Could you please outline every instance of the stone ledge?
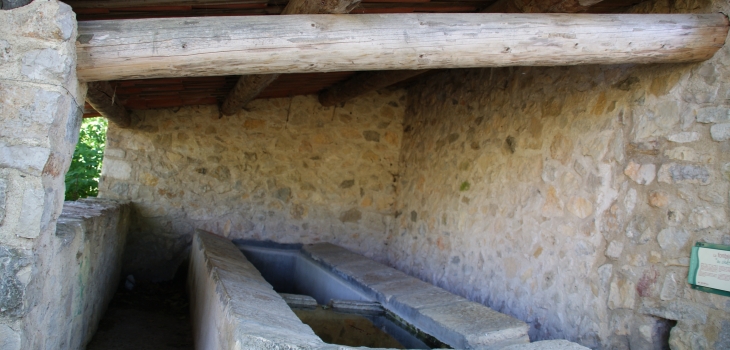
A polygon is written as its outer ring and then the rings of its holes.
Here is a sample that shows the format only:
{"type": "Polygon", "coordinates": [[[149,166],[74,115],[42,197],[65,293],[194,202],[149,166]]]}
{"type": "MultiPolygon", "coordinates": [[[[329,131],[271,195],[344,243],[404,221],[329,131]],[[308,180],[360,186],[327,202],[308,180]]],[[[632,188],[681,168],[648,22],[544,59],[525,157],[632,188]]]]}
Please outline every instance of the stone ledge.
{"type": "Polygon", "coordinates": [[[78,219],[86,219],[104,215],[111,210],[120,210],[120,207],[128,205],[130,202],[109,199],[95,198],[87,198],[76,201],[69,201],[65,202],[59,220],[78,219]]]}
{"type": "MultiPolygon", "coordinates": [[[[200,231],[194,236],[189,280],[196,349],[353,349],[346,346],[325,343],[306,325],[302,323],[289,307],[285,299],[294,299],[295,305],[302,296],[276,293],[271,286],[247,259],[233,242],[210,233],[200,231]]],[[[312,261],[381,301],[384,307],[406,321],[458,349],[500,349],[510,346],[510,349],[537,349],[542,345],[551,346],[546,349],[576,350],[585,348],[567,341],[530,343],[527,334],[528,326],[521,321],[460,297],[340,247],[329,244],[305,245],[300,251],[302,258],[312,261]]]]}
{"type": "Polygon", "coordinates": [[[43,297],[68,306],[56,310],[52,310],[45,316],[59,326],[46,332],[47,341],[57,344],[68,344],[70,348],[83,348],[91,339],[103,315],[117,288],[121,274],[122,257],[130,222],[131,209],[128,203],[105,199],[89,198],[71,202],[65,202],[57,223],[55,236],[59,239],[56,244],[56,264],[52,268],[50,275],[63,276],[58,280],[58,286],[53,289],[54,294],[43,297]]]}
{"type": "Polygon", "coordinates": [[[499,313],[480,304],[471,302],[461,297],[407,275],[397,270],[378,263],[342,248],[328,243],[303,246],[302,252],[305,256],[329,268],[336,274],[353,283],[382,303],[384,307],[418,328],[455,348],[476,349],[497,349],[514,344],[530,343],[527,333],[529,328],[527,324],[510,316],[499,313]]]}
{"type": "Polygon", "coordinates": [[[196,349],[267,349],[276,348],[299,349],[313,349],[327,345],[319,339],[310,328],[302,323],[285,302],[273,289],[233,243],[226,239],[200,230],[193,239],[189,284],[196,349]]]}
{"type": "Polygon", "coordinates": [[[291,307],[304,308],[313,309],[317,307],[317,301],[312,297],[307,295],[295,294],[283,293],[279,293],[279,296],[283,298],[287,304],[291,307]]]}
{"type": "MultiPolygon", "coordinates": [[[[190,274],[188,280],[191,299],[191,308],[196,349],[239,349],[336,350],[355,349],[347,346],[325,343],[306,325],[302,323],[289,307],[286,302],[261,275],[232,242],[226,239],[204,231],[198,231],[193,240],[190,274]]],[[[301,299],[303,296],[285,295],[287,299],[301,299]]]]}

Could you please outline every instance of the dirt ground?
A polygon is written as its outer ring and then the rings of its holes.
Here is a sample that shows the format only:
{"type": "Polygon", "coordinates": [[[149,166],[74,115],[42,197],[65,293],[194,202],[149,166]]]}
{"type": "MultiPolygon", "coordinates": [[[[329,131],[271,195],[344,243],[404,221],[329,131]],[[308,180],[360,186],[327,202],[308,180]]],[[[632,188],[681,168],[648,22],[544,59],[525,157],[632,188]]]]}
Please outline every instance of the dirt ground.
{"type": "Polygon", "coordinates": [[[185,288],[185,281],[183,276],[170,282],[160,283],[153,283],[139,280],[131,291],[127,290],[122,282],[107,311],[100,323],[97,331],[92,340],[87,346],[87,350],[153,350],[171,350],[194,349],[191,322],[189,316],[189,306],[185,288]]]}

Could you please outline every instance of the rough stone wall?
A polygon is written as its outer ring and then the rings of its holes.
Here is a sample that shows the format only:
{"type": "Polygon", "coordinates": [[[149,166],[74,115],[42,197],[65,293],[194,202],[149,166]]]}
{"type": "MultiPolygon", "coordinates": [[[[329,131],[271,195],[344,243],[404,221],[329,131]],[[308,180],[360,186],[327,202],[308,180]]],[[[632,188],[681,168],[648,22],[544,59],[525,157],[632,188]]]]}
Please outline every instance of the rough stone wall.
{"type": "Polygon", "coordinates": [[[37,0],[26,6],[0,12],[0,349],[58,349],[60,345],[47,340],[44,336],[64,321],[53,316],[59,304],[56,293],[58,280],[63,276],[53,276],[53,267],[60,258],[56,249],[62,241],[54,235],[57,219],[61,212],[64,196],[64,175],[69,166],[77,138],[86,86],[78,84],[75,71],[76,57],[75,45],[76,33],[75,16],[70,7],[57,1],[37,0]]]}
{"type": "Polygon", "coordinates": [[[74,202],[65,202],[62,213],[58,220],[56,234],[56,258],[49,274],[54,285],[54,307],[49,312],[49,318],[53,320],[52,327],[45,331],[46,349],[83,349],[93,336],[107,306],[116,292],[121,275],[122,258],[126,237],[129,230],[131,209],[129,204],[103,199],[90,198],[74,202]]]}
{"type": "Polygon", "coordinates": [[[120,129],[110,124],[100,187],[100,197],[133,200],[137,215],[129,239],[128,255],[125,259],[125,270],[143,277],[158,279],[171,278],[180,262],[188,255],[192,235],[196,229],[203,229],[233,239],[239,238],[304,243],[324,241],[336,243],[377,259],[384,259],[384,243],[388,228],[392,226],[395,181],[405,105],[405,91],[371,93],[343,106],[322,108],[314,95],[255,101],[237,115],[220,118],[216,106],[201,106],[139,112],[134,126],[130,129],[120,129]]]}
{"type": "MultiPolygon", "coordinates": [[[[599,66],[454,70],[423,79],[409,91],[400,164],[401,178],[398,182],[397,223],[388,239],[389,261],[404,271],[530,323],[531,339],[566,338],[597,349],[660,348],[675,320],[670,342],[674,349],[730,349],[729,298],[692,290],[686,281],[691,246],[697,241],[730,244],[728,213],[730,168],[730,49],[727,45],[710,60],[700,64],[637,66],[599,66]]],[[[644,3],[632,12],[729,12],[728,3],[671,2],[673,7],[662,1],[644,3]]]]}

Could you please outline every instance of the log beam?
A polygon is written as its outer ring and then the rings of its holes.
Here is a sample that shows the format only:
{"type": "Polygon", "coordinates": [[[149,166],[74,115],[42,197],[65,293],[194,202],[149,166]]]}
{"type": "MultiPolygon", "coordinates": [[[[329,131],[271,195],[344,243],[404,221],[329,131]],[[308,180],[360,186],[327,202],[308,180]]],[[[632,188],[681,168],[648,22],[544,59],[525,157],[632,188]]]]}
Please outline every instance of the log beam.
{"type": "Polygon", "coordinates": [[[519,66],[545,66],[590,64],[669,63],[701,61],[710,58],[725,42],[728,29],[728,18],[721,14],[625,14],[603,15],[579,14],[395,14],[391,15],[312,15],[270,16],[179,18],[79,22],[77,73],[81,81],[98,81],[170,77],[346,71],[519,66]]]}
{"type": "MultiPolygon", "coordinates": [[[[239,78],[235,86],[228,95],[221,106],[221,113],[226,116],[235,114],[243,108],[279,77],[279,74],[257,74],[253,75],[245,75],[239,78]]],[[[285,15],[310,14],[327,14],[348,13],[360,3],[360,0],[291,0],[280,14],[285,15]]]]}
{"type": "Polygon", "coordinates": [[[259,74],[255,75],[247,75],[241,76],[235,86],[228,95],[222,105],[220,110],[223,115],[229,116],[234,114],[241,110],[247,103],[254,99],[270,84],[279,77],[279,74],[259,74]]]}
{"type": "Polygon", "coordinates": [[[87,102],[99,113],[110,121],[122,128],[128,128],[131,124],[131,118],[128,111],[114,99],[115,94],[114,90],[108,82],[104,81],[105,82],[93,82],[88,84],[88,89],[86,97],[87,102]]]}
{"type": "Polygon", "coordinates": [[[322,92],[318,96],[320,104],[326,107],[333,106],[339,103],[344,102],[360,95],[389,86],[424,73],[429,70],[398,70],[394,71],[378,71],[358,73],[353,77],[328,88],[322,92]]]}
{"type": "MultiPolygon", "coordinates": [[[[371,91],[383,88],[411,78],[428,70],[422,70],[414,71],[408,70],[406,71],[393,71],[365,72],[359,73],[347,80],[327,89],[320,93],[319,100],[323,106],[331,106],[348,100],[371,91]]],[[[499,0],[480,12],[485,13],[541,13],[545,12],[560,13],[577,13],[584,12],[591,6],[603,0],[499,0]]]]}

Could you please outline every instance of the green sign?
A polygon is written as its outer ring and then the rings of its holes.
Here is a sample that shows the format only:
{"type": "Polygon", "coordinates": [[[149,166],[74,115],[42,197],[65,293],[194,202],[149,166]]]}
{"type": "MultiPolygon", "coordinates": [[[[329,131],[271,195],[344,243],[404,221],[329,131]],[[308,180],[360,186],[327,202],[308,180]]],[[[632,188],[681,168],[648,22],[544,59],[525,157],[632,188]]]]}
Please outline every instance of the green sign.
{"type": "Polygon", "coordinates": [[[692,249],[689,270],[688,281],[694,289],[726,296],[730,296],[730,246],[698,242],[692,249]]]}

